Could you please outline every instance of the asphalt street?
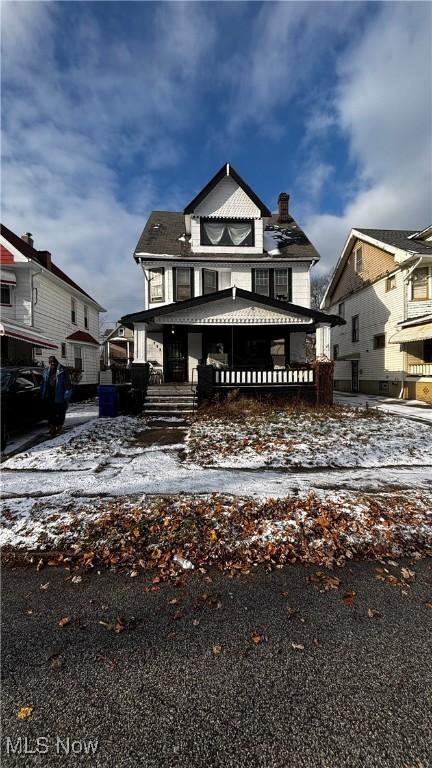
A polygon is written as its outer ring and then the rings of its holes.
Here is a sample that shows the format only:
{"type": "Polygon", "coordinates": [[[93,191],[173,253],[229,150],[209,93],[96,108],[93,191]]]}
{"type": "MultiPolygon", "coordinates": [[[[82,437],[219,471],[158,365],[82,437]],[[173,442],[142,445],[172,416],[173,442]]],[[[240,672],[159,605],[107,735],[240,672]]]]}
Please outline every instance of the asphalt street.
{"type": "MultiPolygon", "coordinates": [[[[272,572],[258,571],[232,579],[214,573],[212,582],[195,574],[185,586],[155,585],[156,591],[145,591],[150,579],[118,573],[84,574],[81,582],[73,584],[67,571],[57,568],[4,570],[2,633],[3,657],[3,766],[84,766],[114,768],[216,767],[233,768],[427,768],[432,765],[432,669],[431,638],[432,562],[404,562],[417,573],[409,588],[395,587],[376,579],[376,562],[355,563],[331,573],[342,580],[340,588],[320,594],[306,578],[317,569],[294,566],[272,572]],[[83,741],[97,741],[96,754],[84,755],[83,741]],[[28,719],[19,720],[17,714],[22,706],[34,707],[28,719]],[[67,616],[71,621],[63,628],[57,623],[67,616]],[[369,617],[368,608],[380,613],[369,617]]],[[[400,567],[388,566],[390,573],[400,575],[400,567]]]]}

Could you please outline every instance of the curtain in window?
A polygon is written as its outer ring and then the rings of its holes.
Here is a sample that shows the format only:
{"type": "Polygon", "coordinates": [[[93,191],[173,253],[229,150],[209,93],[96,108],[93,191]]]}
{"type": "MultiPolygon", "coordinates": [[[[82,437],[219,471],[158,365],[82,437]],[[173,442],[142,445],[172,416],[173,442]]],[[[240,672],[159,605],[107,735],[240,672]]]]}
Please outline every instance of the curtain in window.
{"type": "Polygon", "coordinates": [[[205,233],[212,245],[217,245],[221,240],[223,236],[225,228],[225,223],[215,222],[207,222],[203,224],[205,233]]]}
{"type": "Polygon", "coordinates": [[[227,225],[228,232],[231,240],[234,245],[239,245],[251,234],[252,228],[251,223],[244,223],[232,222],[227,225]]]}

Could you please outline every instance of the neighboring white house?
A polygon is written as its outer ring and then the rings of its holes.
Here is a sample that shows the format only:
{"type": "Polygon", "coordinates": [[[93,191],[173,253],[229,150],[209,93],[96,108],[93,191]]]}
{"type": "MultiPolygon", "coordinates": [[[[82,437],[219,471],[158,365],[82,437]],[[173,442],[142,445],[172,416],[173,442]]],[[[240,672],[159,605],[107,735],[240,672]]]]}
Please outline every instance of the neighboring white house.
{"type": "Polygon", "coordinates": [[[420,232],[400,230],[352,229],[335,269],[321,305],[324,310],[337,313],[345,318],[346,325],[331,330],[332,355],[335,360],[335,387],[342,390],[389,395],[395,397],[412,398],[432,402],[432,226],[420,232]]]}
{"type": "Polygon", "coordinates": [[[49,355],[54,354],[62,364],[81,371],[80,388],[92,386],[98,383],[99,363],[99,313],[106,310],[54,264],[48,251],[38,251],[33,246],[31,233],[19,237],[2,224],[0,233],[1,293],[1,323],[0,327],[2,364],[31,363],[47,364],[49,355]]]}
{"type": "Polygon", "coordinates": [[[190,381],[199,362],[209,363],[219,367],[251,371],[287,368],[306,361],[305,342],[306,334],[314,331],[319,323],[333,324],[340,321],[310,308],[310,271],[320,256],[289,213],[289,197],[285,192],[279,195],[279,211],[273,214],[227,162],[182,212],[153,211],[133,253],[144,274],[144,310],[123,317],[121,322],[135,331],[135,364],[150,361],[163,367],[165,381],[190,381]]]}
{"type": "Polygon", "coordinates": [[[104,365],[109,367],[114,364],[126,366],[132,363],[134,358],[134,336],[132,331],[128,328],[120,324],[113,329],[107,329],[104,334],[102,342],[102,360],[104,365]]]}

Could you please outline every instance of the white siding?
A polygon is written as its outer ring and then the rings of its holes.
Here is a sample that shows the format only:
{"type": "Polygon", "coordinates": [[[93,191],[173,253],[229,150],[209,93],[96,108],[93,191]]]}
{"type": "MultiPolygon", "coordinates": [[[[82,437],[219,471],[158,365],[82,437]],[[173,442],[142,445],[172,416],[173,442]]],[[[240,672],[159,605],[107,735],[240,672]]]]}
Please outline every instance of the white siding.
{"type": "MultiPolygon", "coordinates": [[[[388,292],[385,291],[386,279],[382,279],[354,294],[344,300],[346,325],[333,327],[331,334],[332,354],[335,343],[339,346],[338,356],[359,353],[359,374],[360,380],[378,381],[382,380],[401,381],[404,364],[404,354],[400,350],[400,345],[389,343],[389,339],[398,329],[397,323],[403,319],[403,285],[402,276],[399,272],[396,277],[396,288],[388,292]],[[359,315],[359,342],[352,342],[351,337],[352,326],[351,322],[354,315],[359,315]],[[386,334],[386,346],[382,349],[374,349],[374,335],[386,334]]],[[[351,365],[349,361],[336,361],[335,372],[335,379],[351,379],[351,365]]],[[[330,314],[338,314],[338,304],[334,304],[328,310],[330,314]]]]}
{"type": "Polygon", "coordinates": [[[428,280],[429,288],[429,300],[412,300],[412,281],[408,279],[407,288],[407,318],[409,319],[418,317],[432,313],[432,267],[429,267],[429,276],[428,280]]]}
{"type": "Polygon", "coordinates": [[[194,215],[201,216],[227,217],[238,218],[243,217],[247,218],[254,217],[260,217],[260,210],[241,187],[230,176],[226,176],[214,187],[203,201],[198,205],[194,211],[194,215]]]}
{"type": "MultiPolygon", "coordinates": [[[[63,365],[74,366],[74,345],[80,346],[82,350],[83,364],[83,372],[81,384],[93,384],[98,382],[99,362],[99,346],[76,342],[66,341],[68,336],[79,330],[89,333],[94,338],[98,341],[99,329],[99,314],[93,304],[82,296],[45,272],[34,276],[34,286],[37,290],[37,300],[33,309],[34,326],[42,331],[49,338],[54,340],[58,345],[58,350],[54,353],[63,365]],[[71,323],[71,300],[72,296],[76,303],[76,325],[71,323]],[[84,304],[88,309],[88,328],[84,328],[84,304]],[[61,343],[66,343],[66,357],[61,356],[61,343]]],[[[46,364],[52,351],[44,349],[40,358],[46,364]]]]}
{"type": "Polygon", "coordinates": [[[163,366],[163,333],[161,332],[149,331],[147,335],[147,360],[154,361],[163,366]]]}

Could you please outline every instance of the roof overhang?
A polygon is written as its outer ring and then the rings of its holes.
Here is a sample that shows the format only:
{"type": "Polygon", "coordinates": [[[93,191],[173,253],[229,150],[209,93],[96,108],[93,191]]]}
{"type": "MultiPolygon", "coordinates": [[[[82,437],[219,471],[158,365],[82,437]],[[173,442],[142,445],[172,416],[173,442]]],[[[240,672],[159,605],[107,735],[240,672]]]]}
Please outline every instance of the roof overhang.
{"type": "Polygon", "coordinates": [[[248,185],[235,170],[230,163],[225,163],[221,168],[209,182],[194,198],[184,209],[184,214],[193,214],[196,208],[208,195],[212,190],[225,176],[229,176],[243,189],[246,194],[255,204],[260,210],[261,217],[271,217],[271,212],[248,185]]]}
{"type": "Polygon", "coordinates": [[[303,330],[312,330],[320,323],[332,326],[346,323],[343,319],[336,315],[331,315],[288,302],[270,298],[256,293],[234,287],[184,301],[172,303],[144,311],[130,314],[121,318],[121,323],[132,329],[136,323],[155,324],[165,325],[170,324],[199,325],[265,325],[302,326],[303,330]]]}
{"type": "Polygon", "coordinates": [[[54,340],[44,337],[42,334],[31,328],[17,325],[7,322],[0,323],[0,336],[4,336],[14,338],[43,348],[52,349],[58,349],[58,346],[54,340]]]}

